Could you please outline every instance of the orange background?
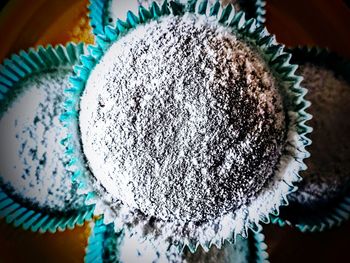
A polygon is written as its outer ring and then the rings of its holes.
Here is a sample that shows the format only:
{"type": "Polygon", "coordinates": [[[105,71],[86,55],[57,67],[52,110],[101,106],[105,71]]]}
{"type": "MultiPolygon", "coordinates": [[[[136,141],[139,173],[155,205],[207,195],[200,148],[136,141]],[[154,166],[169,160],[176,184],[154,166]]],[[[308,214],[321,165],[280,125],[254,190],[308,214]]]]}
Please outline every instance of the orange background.
{"type": "MultiPolygon", "coordinates": [[[[10,0],[0,14],[0,62],[12,53],[38,45],[56,44],[82,40],[91,43],[93,38],[89,32],[87,13],[87,0],[10,0]]],[[[276,35],[278,41],[288,46],[307,45],[316,45],[329,48],[344,56],[350,58],[350,9],[340,0],[267,0],[267,27],[270,32],[276,35]]],[[[0,220],[0,262],[78,262],[82,262],[89,232],[88,224],[62,233],[52,234],[40,234],[25,232],[8,226],[0,220]]],[[[350,243],[350,221],[341,227],[324,233],[302,234],[291,228],[280,228],[276,226],[267,226],[265,229],[271,262],[350,262],[350,257],[347,250],[350,243]]]]}

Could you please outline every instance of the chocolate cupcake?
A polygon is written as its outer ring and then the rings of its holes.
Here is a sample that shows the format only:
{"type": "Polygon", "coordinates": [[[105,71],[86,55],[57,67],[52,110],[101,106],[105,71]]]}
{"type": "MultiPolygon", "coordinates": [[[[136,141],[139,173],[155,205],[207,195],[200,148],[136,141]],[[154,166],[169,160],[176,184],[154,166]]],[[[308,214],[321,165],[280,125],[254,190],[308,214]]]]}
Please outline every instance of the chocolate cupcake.
{"type": "Polygon", "coordinates": [[[325,50],[301,48],[293,49],[293,62],[300,64],[297,73],[304,77],[303,86],[309,90],[306,96],[311,102],[310,112],[313,116],[310,125],[315,129],[311,137],[313,143],[309,148],[312,157],[306,161],[309,170],[302,172],[303,180],[298,186],[299,190],[289,196],[290,205],[282,210],[279,221],[281,225],[286,223],[296,226],[303,231],[320,231],[337,225],[349,216],[350,207],[349,199],[350,174],[349,170],[350,158],[350,123],[347,119],[350,113],[349,103],[350,99],[350,63],[342,58],[325,50]]]}
{"type": "Polygon", "coordinates": [[[96,214],[103,213],[105,223],[114,222],[116,230],[126,226],[131,233],[161,245],[172,244],[182,247],[186,245],[194,252],[200,243],[206,249],[211,243],[221,247],[223,239],[233,241],[235,235],[247,236],[247,228],[260,231],[259,221],[268,222],[270,213],[278,213],[278,207],[286,202],[286,195],[294,190],[293,183],[299,180],[298,171],[305,168],[302,161],[308,154],[303,147],[310,142],[304,136],[311,130],[303,123],[311,117],[304,111],[308,104],[303,98],[305,91],[299,87],[300,78],[294,75],[295,66],[288,63],[290,57],[262,27],[256,27],[255,20],[245,22],[243,13],[233,13],[231,4],[223,8],[218,2],[210,6],[207,1],[198,2],[194,1],[184,5],[174,2],[160,7],[154,2],[150,10],[140,7],[139,18],[129,11],[127,22],[118,22],[116,28],[106,28],[106,35],[97,38],[98,46],[90,48],[90,56],[82,57],[83,66],[75,69],[81,74],[72,79],[74,92],[63,118],[67,120],[67,128],[81,135],[81,147],[70,153],[73,159],[83,151],[85,158],[75,162],[76,178],[87,195],[87,201],[96,205],[96,214]]]}
{"type": "MultiPolygon", "coordinates": [[[[163,0],[130,0],[126,1],[110,0],[91,0],[89,7],[90,12],[89,16],[91,21],[91,25],[93,28],[93,33],[96,35],[104,33],[104,27],[110,25],[114,27],[118,19],[126,20],[126,13],[130,11],[137,14],[140,4],[149,9],[154,1],[159,5],[163,5],[163,0]]],[[[256,18],[257,23],[264,24],[266,11],[265,9],[266,1],[264,0],[223,0],[219,2],[224,6],[227,6],[228,4],[232,4],[237,12],[244,11],[247,21],[251,18],[256,18]]],[[[177,2],[184,4],[192,1],[186,0],[177,0],[177,2]]],[[[217,0],[209,0],[209,4],[214,4],[217,0]]]]}
{"type": "Polygon", "coordinates": [[[84,198],[77,194],[78,185],[71,180],[71,171],[67,171],[66,167],[69,160],[65,155],[65,150],[60,141],[62,136],[66,136],[65,130],[60,123],[59,118],[64,109],[62,104],[65,100],[64,91],[69,85],[68,79],[72,72],[72,65],[79,62],[78,56],[83,54],[83,45],[68,44],[66,48],[62,46],[44,48],[40,47],[37,51],[32,49],[28,53],[23,51],[4,61],[0,74],[1,99],[0,132],[1,151],[0,168],[0,215],[6,218],[7,222],[24,228],[42,232],[49,231],[54,232],[58,229],[72,228],[77,224],[81,224],[92,217],[93,207],[84,205],[84,198]]]}

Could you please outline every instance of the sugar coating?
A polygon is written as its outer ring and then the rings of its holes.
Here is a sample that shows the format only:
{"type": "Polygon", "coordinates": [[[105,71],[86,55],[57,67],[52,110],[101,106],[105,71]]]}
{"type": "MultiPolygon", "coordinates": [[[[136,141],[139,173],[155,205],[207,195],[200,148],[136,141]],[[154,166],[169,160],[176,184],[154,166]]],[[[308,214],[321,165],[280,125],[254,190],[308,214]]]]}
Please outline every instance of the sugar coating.
{"type": "Polygon", "coordinates": [[[70,174],[64,166],[68,161],[65,157],[64,149],[60,142],[65,133],[58,118],[63,112],[62,104],[63,100],[63,90],[68,86],[68,77],[72,71],[67,69],[60,69],[35,75],[24,81],[17,88],[8,108],[1,117],[0,124],[0,137],[1,149],[0,168],[1,182],[5,186],[12,196],[39,208],[62,212],[69,210],[81,208],[83,204],[82,198],[77,196],[76,192],[77,186],[72,186],[70,174]]]}
{"type": "Polygon", "coordinates": [[[208,252],[205,252],[200,246],[195,253],[191,253],[187,249],[182,257],[183,260],[178,262],[189,263],[211,263],[215,262],[226,263],[245,263],[250,262],[250,258],[249,243],[248,239],[239,238],[234,244],[229,244],[231,243],[226,242],[221,249],[219,249],[213,245],[208,252]]]}
{"type": "Polygon", "coordinates": [[[109,21],[106,21],[110,24],[115,25],[116,21],[119,19],[126,20],[127,14],[128,11],[132,11],[134,14],[138,14],[138,8],[140,4],[138,0],[130,0],[126,1],[114,0],[110,0],[108,3],[108,9],[109,21]]]}
{"type": "Polygon", "coordinates": [[[307,98],[312,104],[308,111],[313,115],[313,119],[309,122],[310,126],[314,128],[313,132],[310,136],[313,142],[309,149],[312,157],[305,161],[309,169],[301,174],[304,179],[299,186],[299,190],[289,196],[290,200],[294,203],[304,205],[311,207],[329,202],[341,195],[348,188],[350,181],[350,124],[349,120],[350,112],[350,87],[348,83],[340,77],[335,76],[333,71],[308,63],[300,67],[299,72],[304,78],[303,84],[308,90],[307,98]]]}
{"type": "Polygon", "coordinates": [[[133,236],[131,237],[120,237],[114,234],[115,239],[114,246],[111,252],[120,253],[114,257],[123,262],[143,262],[166,263],[212,263],[216,262],[225,263],[246,263],[250,261],[253,252],[250,245],[251,239],[245,239],[238,236],[234,245],[226,241],[220,249],[213,244],[207,253],[200,245],[195,252],[191,253],[187,247],[181,252],[173,248],[165,251],[160,250],[152,245],[148,242],[139,243],[141,242],[133,236]]]}
{"type": "Polygon", "coordinates": [[[222,27],[205,19],[188,14],[183,17],[166,17],[137,28],[114,44],[91,73],[80,103],[80,126],[84,152],[93,175],[112,196],[130,207],[138,209],[143,213],[165,220],[196,221],[207,220],[237,209],[256,196],[272,175],[280,158],[285,140],[285,118],[280,97],[273,77],[257,54],[222,27]]]}

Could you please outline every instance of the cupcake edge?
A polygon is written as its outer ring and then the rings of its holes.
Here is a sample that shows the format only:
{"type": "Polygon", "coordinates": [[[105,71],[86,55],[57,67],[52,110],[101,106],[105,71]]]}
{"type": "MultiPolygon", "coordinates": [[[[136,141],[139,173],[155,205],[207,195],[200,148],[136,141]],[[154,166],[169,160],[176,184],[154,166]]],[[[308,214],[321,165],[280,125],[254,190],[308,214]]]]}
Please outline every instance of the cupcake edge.
{"type": "MultiPolygon", "coordinates": [[[[31,48],[27,51],[21,51],[5,59],[0,69],[0,101],[4,101],[7,97],[8,93],[11,88],[31,75],[36,74],[49,69],[53,69],[61,67],[71,67],[79,62],[80,55],[84,54],[84,47],[83,43],[75,44],[69,42],[66,46],[58,45],[53,48],[50,44],[46,47],[39,46],[37,49],[31,48]]],[[[0,217],[5,219],[6,223],[10,224],[16,227],[20,227],[25,230],[29,229],[34,232],[49,232],[53,233],[58,230],[63,231],[68,228],[72,229],[77,225],[83,225],[84,222],[92,218],[94,206],[84,206],[81,210],[74,213],[65,214],[61,212],[57,214],[49,212],[42,212],[35,208],[22,203],[13,198],[0,186],[0,217]]]]}
{"type": "MultiPolygon", "coordinates": [[[[301,217],[297,222],[293,222],[283,217],[283,213],[278,216],[272,215],[270,216],[271,222],[280,226],[280,227],[289,226],[294,227],[302,232],[320,232],[337,227],[350,218],[350,189],[348,189],[345,195],[339,198],[340,199],[325,210],[321,218],[313,216],[309,217],[301,217]]],[[[327,49],[318,47],[299,46],[294,48],[289,48],[290,51],[299,63],[303,62],[304,63],[309,62],[313,64],[319,64],[326,67],[342,77],[350,84],[350,60],[344,58],[332,52],[327,49]]]]}

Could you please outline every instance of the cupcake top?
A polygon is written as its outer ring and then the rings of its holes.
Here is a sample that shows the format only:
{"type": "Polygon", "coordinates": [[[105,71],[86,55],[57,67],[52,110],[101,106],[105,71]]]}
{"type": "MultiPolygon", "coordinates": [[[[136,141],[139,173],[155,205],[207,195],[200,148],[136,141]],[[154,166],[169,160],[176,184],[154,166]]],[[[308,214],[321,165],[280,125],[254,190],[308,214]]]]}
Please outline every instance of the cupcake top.
{"type": "Polygon", "coordinates": [[[311,138],[313,143],[309,148],[312,157],[305,161],[309,169],[302,173],[303,179],[299,186],[299,190],[295,193],[291,194],[289,198],[293,205],[297,205],[304,206],[308,209],[316,209],[328,204],[344,194],[348,188],[350,181],[350,124],[347,120],[350,113],[350,84],[340,76],[336,75],[334,71],[323,66],[312,63],[306,63],[300,67],[299,72],[304,78],[303,84],[308,90],[307,98],[311,101],[310,113],[315,117],[309,123],[314,129],[311,138]]]}
{"type": "Polygon", "coordinates": [[[225,28],[206,19],[187,14],[181,17],[168,16],[139,27],[112,45],[105,55],[92,71],[80,101],[80,128],[84,152],[93,175],[113,198],[148,215],[165,220],[194,221],[198,222],[215,218],[249,203],[256,196],[276,170],[286,141],[285,113],[275,79],[256,50],[240,41],[225,28]]]}
{"type": "Polygon", "coordinates": [[[28,77],[12,89],[8,98],[2,105],[3,112],[0,119],[0,142],[2,146],[0,150],[1,154],[0,163],[0,180],[8,194],[18,201],[36,209],[58,212],[65,212],[82,208],[84,204],[82,197],[76,194],[77,186],[71,184],[70,172],[66,171],[65,164],[69,161],[65,155],[65,148],[59,143],[65,132],[60,123],[59,118],[63,111],[62,103],[64,98],[63,91],[68,86],[68,77],[71,73],[70,69],[66,67],[38,73],[28,77]]]}
{"type": "Polygon", "coordinates": [[[233,242],[236,235],[248,236],[248,229],[261,230],[260,221],[267,222],[269,214],[277,214],[280,205],[287,202],[286,197],[294,188],[294,183],[300,179],[298,172],[306,167],[302,160],[309,155],[304,147],[310,142],[305,136],[311,129],[303,123],[311,117],[304,111],[310,104],[303,99],[306,90],[299,86],[301,78],[294,74],[296,66],[289,64],[290,57],[266,30],[258,25],[254,19],[246,22],[243,13],[234,13],[231,8],[225,8],[217,3],[213,6],[204,1],[190,1],[185,5],[175,2],[164,3],[161,7],[154,3],[150,9],[139,7],[139,17],[128,11],[127,21],[119,21],[115,28],[107,27],[104,34],[97,37],[95,46],[89,48],[90,55],[82,57],[82,66],[76,67],[77,76],[71,78],[72,88],[66,104],[65,125],[69,131],[69,137],[80,135],[79,146],[70,146],[73,150],[67,153],[74,162],[74,179],[79,182],[79,192],[85,194],[87,204],[96,204],[95,213],[103,216],[104,223],[114,223],[115,230],[127,229],[129,234],[157,245],[186,247],[194,252],[200,243],[205,250],[214,243],[219,248],[225,240],[233,242]],[[84,159],[79,157],[83,151],[84,159]]]}

